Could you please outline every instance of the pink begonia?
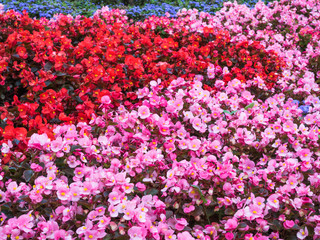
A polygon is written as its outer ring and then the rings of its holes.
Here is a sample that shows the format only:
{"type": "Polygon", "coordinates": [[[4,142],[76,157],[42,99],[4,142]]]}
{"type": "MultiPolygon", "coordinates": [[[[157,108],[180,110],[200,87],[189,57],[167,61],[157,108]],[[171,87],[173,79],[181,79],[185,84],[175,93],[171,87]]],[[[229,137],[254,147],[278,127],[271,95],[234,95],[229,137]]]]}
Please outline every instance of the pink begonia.
{"type": "Polygon", "coordinates": [[[13,146],[12,142],[9,140],[8,139],[8,143],[2,143],[2,145],[1,152],[5,154],[6,153],[8,153],[13,146]]]}
{"type": "Polygon", "coordinates": [[[39,165],[35,163],[32,163],[30,167],[33,171],[38,172],[42,171],[43,168],[39,165]]]}
{"type": "Polygon", "coordinates": [[[167,230],[164,232],[165,236],[165,240],[173,240],[177,239],[177,237],[174,233],[174,230],[167,230]]]}
{"type": "Polygon", "coordinates": [[[86,229],[84,233],[84,240],[98,240],[99,238],[98,231],[93,229],[86,229]]]}
{"type": "Polygon", "coordinates": [[[49,147],[50,140],[47,135],[47,134],[43,133],[45,134],[38,135],[40,134],[33,134],[30,138],[29,142],[28,143],[28,147],[29,147],[41,150],[43,146],[47,146],[49,147]]]}
{"type": "Polygon", "coordinates": [[[80,187],[74,186],[73,185],[70,189],[71,201],[77,202],[78,201],[81,199],[81,194],[80,196],[81,191],[80,187]]]}
{"type": "Polygon", "coordinates": [[[175,227],[178,231],[182,231],[188,224],[187,220],[183,218],[179,218],[181,219],[177,219],[176,222],[175,227]]]}
{"type": "Polygon", "coordinates": [[[293,227],[295,224],[296,223],[292,220],[285,220],[283,224],[283,225],[285,229],[289,229],[293,227]]]}
{"type": "Polygon", "coordinates": [[[234,193],[234,189],[232,184],[228,182],[226,182],[223,187],[223,189],[226,193],[227,194],[233,194],[234,193]]]}
{"type": "Polygon", "coordinates": [[[311,151],[308,149],[301,149],[297,152],[297,156],[299,156],[302,161],[309,161],[312,155],[311,151]]]}
{"type": "Polygon", "coordinates": [[[136,183],[136,186],[139,191],[144,192],[146,189],[146,185],[140,182],[136,183]]]}
{"type": "Polygon", "coordinates": [[[179,240],[195,240],[194,236],[193,238],[192,236],[189,232],[185,231],[181,233],[178,233],[177,238],[179,240]]]}
{"type": "Polygon", "coordinates": [[[112,217],[117,217],[119,215],[119,211],[118,210],[115,206],[111,204],[108,209],[109,215],[112,217]]]}
{"type": "Polygon", "coordinates": [[[145,119],[149,117],[151,115],[150,110],[147,106],[143,105],[144,106],[140,106],[138,109],[138,115],[141,119],[145,119]]]}
{"type": "Polygon", "coordinates": [[[287,155],[288,151],[286,145],[283,145],[279,146],[279,147],[277,151],[277,154],[280,156],[285,157],[287,155]]]}
{"type": "Polygon", "coordinates": [[[253,204],[244,208],[244,213],[245,217],[249,220],[254,220],[254,219],[263,217],[263,210],[260,206],[253,204]]]}
{"type": "Polygon", "coordinates": [[[297,238],[300,239],[305,239],[308,235],[308,230],[306,226],[304,229],[300,229],[298,233],[297,234],[297,238]]]}
{"type": "Polygon", "coordinates": [[[265,202],[264,204],[265,200],[263,197],[256,197],[255,199],[254,197],[253,203],[262,208],[262,210],[265,206],[265,202]]]}
{"type": "Polygon", "coordinates": [[[207,74],[209,79],[211,79],[215,78],[215,72],[213,71],[208,71],[207,74]]]}
{"type": "Polygon", "coordinates": [[[273,194],[269,196],[267,200],[267,205],[270,206],[270,207],[275,209],[278,210],[280,205],[279,200],[278,201],[279,194],[273,194]]]}
{"type": "MultiPolygon", "coordinates": [[[[0,190],[0,203],[4,201],[6,197],[6,193],[0,190]]],[[[1,216],[1,215],[0,214],[0,216],[1,216]]]]}
{"type": "Polygon", "coordinates": [[[57,137],[55,140],[51,141],[51,151],[56,152],[60,152],[58,151],[62,150],[63,146],[63,139],[61,137],[57,137]]]}
{"type": "Polygon", "coordinates": [[[320,227],[319,222],[314,230],[315,237],[316,236],[320,236],[320,227]]]}
{"type": "Polygon", "coordinates": [[[64,201],[69,199],[70,197],[70,189],[65,186],[59,186],[59,187],[57,191],[57,195],[59,199],[64,201]]]}
{"type": "Polygon", "coordinates": [[[183,209],[185,213],[189,213],[195,210],[195,207],[192,205],[188,206],[190,207],[184,207],[184,209],[183,209]]]}
{"type": "Polygon", "coordinates": [[[189,149],[195,151],[197,151],[200,147],[201,141],[198,139],[194,139],[190,141],[189,144],[189,149]]]}
{"type": "Polygon", "coordinates": [[[135,226],[131,227],[128,231],[128,235],[130,236],[130,240],[144,240],[147,234],[147,230],[143,227],[140,227],[135,226]]]}
{"type": "Polygon", "coordinates": [[[248,91],[243,91],[241,95],[241,97],[247,101],[247,102],[251,102],[253,100],[254,96],[248,91]]]}
{"type": "Polygon", "coordinates": [[[232,232],[229,232],[225,233],[225,238],[228,240],[233,240],[234,238],[234,234],[232,232]]]}
{"type": "Polygon", "coordinates": [[[21,188],[19,186],[18,188],[17,182],[13,181],[14,182],[10,182],[7,187],[8,192],[13,193],[11,194],[15,194],[19,192],[20,192],[21,188]]]}
{"type": "Polygon", "coordinates": [[[236,229],[238,225],[238,222],[236,218],[231,218],[233,219],[228,219],[226,223],[224,224],[225,230],[229,231],[232,230],[236,229]]]}

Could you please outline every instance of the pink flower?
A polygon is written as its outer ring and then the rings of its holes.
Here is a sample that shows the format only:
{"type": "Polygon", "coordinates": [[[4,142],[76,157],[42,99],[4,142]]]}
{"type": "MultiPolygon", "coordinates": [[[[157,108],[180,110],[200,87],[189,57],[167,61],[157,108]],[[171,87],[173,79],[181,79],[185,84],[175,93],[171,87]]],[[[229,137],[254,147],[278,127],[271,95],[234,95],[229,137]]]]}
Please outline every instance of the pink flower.
{"type": "Polygon", "coordinates": [[[147,189],[146,188],[145,184],[144,184],[140,182],[139,181],[136,185],[136,187],[139,191],[143,192],[147,189]]]}
{"type": "Polygon", "coordinates": [[[262,208],[266,207],[265,206],[265,202],[264,204],[265,199],[262,197],[256,197],[255,199],[254,197],[253,203],[262,208]]]}
{"type": "Polygon", "coordinates": [[[111,218],[109,217],[103,216],[99,218],[96,219],[99,220],[98,225],[98,229],[102,229],[102,230],[106,229],[107,225],[109,225],[111,218]]]}
{"type": "Polygon", "coordinates": [[[141,119],[145,119],[149,117],[151,115],[150,110],[147,106],[143,105],[144,106],[140,106],[138,109],[138,115],[141,119]]]}
{"type": "Polygon", "coordinates": [[[177,219],[176,222],[175,227],[178,231],[182,231],[188,224],[187,220],[183,218],[179,219],[177,219]]]}
{"type": "Polygon", "coordinates": [[[195,210],[195,207],[192,205],[188,206],[190,207],[186,207],[183,209],[185,213],[189,213],[195,210]]]}
{"type": "Polygon", "coordinates": [[[279,156],[285,157],[287,154],[288,153],[287,148],[285,145],[281,145],[278,149],[277,152],[279,156]]]}
{"type": "Polygon", "coordinates": [[[54,240],[57,240],[64,239],[62,240],[66,239],[67,234],[68,235],[66,231],[64,230],[60,230],[62,229],[55,231],[54,232],[54,240]]]}
{"type": "Polygon", "coordinates": [[[215,76],[215,75],[214,71],[208,71],[207,74],[209,79],[213,79],[215,76]]]}
{"type": "Polygon", "coordinates": [[[251,94],[249,91],[243,91],[241,97],[246,100],[248,101],[246,102],[249,102],[253,100],[254,96],[252,95],[251,94]]]}
{"type": "Polygon", "coordinates": [[[39,165],[35,163],[32,163],[30,167],[33,171],[38,172],[42,171],[43,168],[39,165]]]}
{"type": "Polygon", "coordinates": [[[197,151],[200,147],[201,141],[198,139],[193,139],[195,140],[191,140],[189,143],[189,149],[195,151],[197,151]]]}
{"type": "Polygon", "coordinates": [[[135,226],[131,227],[128,231],[128,235],[130,236],[130,240],[144,240],[147,234],[147,230],[143,227],[140,227],[135,226]]]}
{"type": "Polygon", "coordinates": [[[97,230],[88,230],[90,229],[87,230],[84,232],[85,236],[84,240],[95,240],[99,239],[98,232],[97,230]]]}
{"type": "Polygon", "coordinates": [[[174,234],[174,230],[167,230],[165,233],[165,240],[175,240],[176,239],[176,235],[174,234]]]}
{"type": "Polygon", "coordinates": [[[0,190],[0,203],[4,201],[6,197],[6,193],[0,190]]]}
{"type": "Polygon", "coordinates": [[[290,175],[286,183],[293,189],[294,189],[296,188],[298,184],[297,177],[294,175],[290,175]]]}
{"type": "Polygon", "coordinates": [[[284,123],[283,126],[283,131],[285,132],[289,132],[294,133],[296,131],[297,125],[295,124],[291,121],[288,121],[284,123]]]}
{"type": "Polygon", "coordinates": [[[34,226],[34,223],[32,222],[34,218],[31,214],[31,212],[30,212],[27,214],[22,215],[17,219],[16,223],[18,228],[22,231],[27,232],[27,233],[32,231],[32,227],[34,226]]]}
{"type": "Polygon", "coordinates": [[[57,195],[59,199],[64,201],[69,199],[70,193],[70,192],[69,188],[68,188],[64,186],[60,186],[57,191],[57,195]]]}
{"type": "Polygon", "coordinates": [[[210,145],[211,148],[216,151],[220,151],[222,147],[221,144],[222,143],[218,140],[214,140],[210,145]]]}
{"type": "Polygon", "coordinates": [[[269,128],[266,128],[264,132],[263,131],[262,135],[264,138],[273,139],[275,138],[275,133],[272,129],[268,127],[269,128]]]}
{"type": "Polygon", "coordinates": [[[45,134],[38,135],[40,134],[33,134],[30,139],[28,143],[28,146],[32,148],[35,148],[40,150],[45,146],[49,146],[50,140],[47,135],[47,134],[43,133],[45,134]]]}
{"type": "Polygon", "coordinates": [[[110,104],[111,102],[110,97],[106,95],[101,98],[101,103],[104,104],[110,104]]]}
{"type": "Polygon", "coordinates": [[[285,229],[289,229],[293,227],[295,224],[296,223],[292,220],[285,220],[285,223],[284,221],[283,225],[285,229]]]}
{"type": "Polygon", "coordinates": [[[254,204],[251,204],[251,205],[244,208],[244,213],[245,217],[249,220],[253,220],[257,218],[263,217],[262,210],[263,209],[259,206],[254,204]]]}
{"type": "Polygon", "coordinates": [[[20,190],[20,186],[19,188],[17,184],[14,180],[13,182],[9,183],[7,187],[8,192],[13,193],[11,194],[15,194],[19,192],[20,190]]]}
{"type": "Polygon", "coordinates": [[[120,203],[121,197],[123,197],[123,194],[120,193],[118,189],[117,191],[116,188],[114,192],[113,190],[109,195],[108,202],[109,202],[114,205],[116,205],[120,203]]]}
{"type": "Polygon", "coordinates": [[[316,236],[320,236],[320,225],[318,224],[314,230],[315,237],[316,236]]]}
{"type": "Polygon", "coordinates": [[[111,204],[108,209],[108,211],[110,215],[110,217],[114,217],[113,218],[117,217],[119,213],[117,209],[118,208],[116,208],[111,204]]]}
{"type": "Polygon", "coordinates": [[[192,237],[189,232],[185,231],[181,233],[177,233],[179,234],[177,236],[178,240],[194,240],[196,239],[192,237]]]}
{"type": "Polygon", "coordinates": [[[308,230],[306,226],[304,229],[300,229],[300,230],[297,234],[297,238],[300,239],[305,239],[308,235],[308,230]]]}
{"type": "Polygon", "coordinates": [[[60,152],[58,151],[62,150],[63,146],[63,142],[61,137],[57,137],[55,141],[54,139],[51,143],[51,151],[56,152],[60,152]]]}
{"type": "Polygon", "coordinates": [[[279,206],[279,201],[278,199],[279,195],[277,194],[272,194],[267,200],[267,204],[268,206],[277,210],[278,210],[280,205],[279,206]]]}
{"type": "Polygon", "coordinates": [[[231,218],[233,219],[228,219],[224,226],[226,228],[224,229],[228,231],[236,229],[238,225],[238,222],[236,218],[231,218]]]}
{"type": "Polygon", "coordinates": [[[229,232],[225,233],[225,238],[228,240],[233,240],[234,238],[234,234],[232,232],[229,232]]]}
{"type": "Polygon", "coordinates": [[[74,201],[75,202],[80,200],[81,198],[81,194],[80,196],[81,191],[80,187],[76,186],[72,186],[70,189],[71,201],[74,201]]]}
{"type": "Polygon", "coordinates": [[[312,153],[309,149],[303,148],[305,149],[300,149],[297,153],[297,154],[300,158],[302,161],[309,161],[312,155],[312,153]]]}

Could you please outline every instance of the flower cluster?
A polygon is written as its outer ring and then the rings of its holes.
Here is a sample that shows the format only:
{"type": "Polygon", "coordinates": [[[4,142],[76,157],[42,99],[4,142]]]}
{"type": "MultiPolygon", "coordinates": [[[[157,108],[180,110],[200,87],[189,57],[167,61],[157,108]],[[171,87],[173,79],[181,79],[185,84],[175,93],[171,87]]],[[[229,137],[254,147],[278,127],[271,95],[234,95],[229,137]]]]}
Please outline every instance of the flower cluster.
{"type": "Polygon", "coordinates": [[[282,0],[266,6],[260,1],[254,9],[235,3],[225,3],[223,8],[213,16],[196,10],[180,10],[177,18],[152,17],[140,22],[128,22],[124,10],[109,10],[106,6],[96,12],[93,18],[58,15],[53,19],[36,20],[12,11],[0,14],[1,34],[1,80],[12,101],[3,103],[1,107],[0,135],[1,139],[0,172],[0,239],[166,239],[190,240],[228,239],[254,240],[277,239],[320,239],[320,106],[317,63],[319,53],[320,7],[315,0],[290,1],[282,0]]]}
{"type": "Polygon", "coordinates": [[[70,16],[58,15],[57,19],[41,21],[30,19],[27,14],[19,15],[12,11],[2,14],[0,20],[6,29],[2,34],[4,50],[1,54],[2,69],[0,74],[2,88],[7,90],[6,104],[1,109],[1,119],[6,121],[6,128],[1,128],[0,137],[6,141],[17,139],[23,149],[24,140],[35,131],[45,132],[52,138],[52,125],[59,123],[67,123],[88,122],[93,114],[104,101],[102,97],[108,94],[114,106],[121,104],[129,106],[138,101],[136,90],[148,84],[151,80],[160,78],[164,87],[168,86],[173,79],[181,77],[191,80],[197,73],[205,76],[204,83],[207,90],[214,90],[213,84],[217,80],[222,80],[226,85],[233,77],[243,82],[259,76],[259,84],[265,85],[270,90],[281,75],[281,69],[286,64],[272,51],[266,51],[259,42],[240,41],[236,43],[231,43],[229,31],[207,27],[205,33],[194,33],[186,29],[171,28],[174,35],[170,36],[161,29],[168,25],[174,26],[182,22],[182,18],[172,19],[166,17],[146,20],[143,24],[128,24],[123,11],[105,8],[96,12],[94,19],[82,17],[74,19],[70,16]],[[153,21],[152,28],[146,27],[153,21]],[[30,26],[34,27],[30,33],[30,26]]]}
{"type": "MultiPolygon", "coordinates": [[[[310,105],[310,112],[302,119],[302,111],[290,96],[283,94],[276,94],[262,101],[245,89],[246,84],[235,78],[225,86],[220,79],[215,84],[220,92],[213,94],[203,88],[203,76],[197,74],[193,84],[179,77],[164,90],[160,80],[151,82],[151,86],[138,90],[143,104],[135,106],[130,110],[121,104],[115,111],[110,105],[110,98],[106,96],[101,107],[101,114],[93,114],[90,123],[58,126],[53,130],[55,138],[51,140],[46,134],[33,134],[28,143],[28,148],[24,156],[27,160],[3,168],[2,210],[6,217],[0,231],[6,235],[23,238],[39,236],[53,239],[63,235],[67,238],[99,239],[111,234],[115,239],[127,233],[133,239],[183,239],[186,235],[190,239],[208,239],[223,236],[227,239],[246,239],[260,231],[260,239],[288,234],[295,230],[302,236],[307,236],[309,229],[320,228],[320,214],[317,209],[320,166],[319,138],[320,130],[319,114],[320,102],[316,96],[310,94],[307,99],[310,105]],[[13,210],[22,208],[27,213],[20,216],[12,216],[13,210]],[[68,226],[68,231],[62,226],[68,226]]],[[[1,151],[6,154],[16,155],[21,153],[12,151],[12,144],[10,140],[7,144],[3,144],[1,151]]]]}
{"type": "Polygon", "coordinates": [[[74,15],[72,16],[83,15],[89,17],[98,9],[102,7],[94,4],[89,1],[78,0],[76,1],[63,1],[57,0],[41,1],[35,0],[17,1],[13,1],[3,0],[1,1],[4,5],[4,10],[14,10],[21,13],[26,10],[33,19],[35,17],[39,19],[43,17],[48,18],[52,18],[56,14],[61,13],[74,15]]]}

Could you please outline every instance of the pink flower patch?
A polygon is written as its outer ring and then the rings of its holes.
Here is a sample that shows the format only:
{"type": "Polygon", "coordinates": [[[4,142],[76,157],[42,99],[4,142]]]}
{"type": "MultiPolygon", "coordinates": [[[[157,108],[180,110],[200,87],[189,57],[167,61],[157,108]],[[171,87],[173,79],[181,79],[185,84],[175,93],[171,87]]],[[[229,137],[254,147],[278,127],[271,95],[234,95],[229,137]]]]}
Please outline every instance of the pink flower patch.
{"type": "Polygon", "coordinates": [[[142,105],[144,106],[140,106],[138,109],[138,115],[141,119],[145,119],[149,117],[150,115],[150,109],[146,106],[142,105]]]}

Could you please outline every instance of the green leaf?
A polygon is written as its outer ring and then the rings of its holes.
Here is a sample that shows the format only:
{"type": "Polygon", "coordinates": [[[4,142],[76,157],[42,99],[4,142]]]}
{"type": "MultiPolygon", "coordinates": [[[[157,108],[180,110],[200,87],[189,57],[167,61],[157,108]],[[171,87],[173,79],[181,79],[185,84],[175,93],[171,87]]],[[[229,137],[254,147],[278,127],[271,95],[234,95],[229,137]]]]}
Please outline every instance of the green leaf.
{"type": "Polygon", "coordinates": [[[227,110],[222,111],[226,114],[234,115],[233,114],[237,112],[235,111],[233,111],[231,112],[227,110]]]}
{"type": "Polygon", "coordinates": [[[133,129],[129,128],[125,128],[127,129],[123,129],[126,131],[132,133],[134,133],[133,129]]]}
{"type": "Polygon", "coordinates": [[[151,189],[144,192],[145,195],[150,195],[154,196],[158,194],[159,190],[158,192],[158,189],[154,188],[151,189]]]}
{"type": "Polygon", "coordinates": [[[113,125],[114,126],[119,124],[114,122],[109,121],[106,125],[107,126],[112,126],[113,125]]]}
{"type": "Polygon", "coordinates": [[[245,223],[241,223],[237,226],[238,230],[240,228],[244,228],[248,225],[245,223]]]}
{"type": "Polygon", "coordinates": [[[51,69],[53,65],[51,62],[47,62],[44,66],[44,69],[47,71],[51,70],[51,69]]]}
{"type": "Polygon", "coordinates": [[[105,240],[109,240],[113,239],[113,235],[112,234],[108,234],[107,236],[102,239],[105,240]]]}
{"type": "Polygon", "coordinates": [[[202,193],[200,188],[198,187],[200,186],[195,185],[191,185],[193,188],[197,190],[200,195],[200,197],[204,203],[207,203],[207,201],[202,193]]]}
{"type": "Polygon", "coordinates": [[[300,230],[300,227],[296,224],[290,229],[295,230],[300,230]]]}
{"type": "Polygon", "coordinates": [[[66,76],[67,74],[62,72],[58,72],[53,75],[60,76],[66,76]]]}
{"type": "Polygon", "coordinates": [[[34,174],[33,170],[25,170],[23,173],[23,177],[27,183],[28,182],[29,182],[31,178],[34,174]]]}
{"type": "Polygon", "coordinates": [[[228,208],[226,209],[225,209],[224,213],[227,215],[234,215],[235,212],[233,212],[235,211],[229,208],[228,208]]]}
{"type": "Polygon", "coordinates": [[[252,103],[248,105],[244,108],[247,110],[250,108],[254,107],[255,103],[252,103]]]}
{"type": "Polygon", "coordinates": [[[74,152],[76,149],[80,149],[83,148],[79,145],[72,145],[70,149],[70,152],[74,152]]]}

